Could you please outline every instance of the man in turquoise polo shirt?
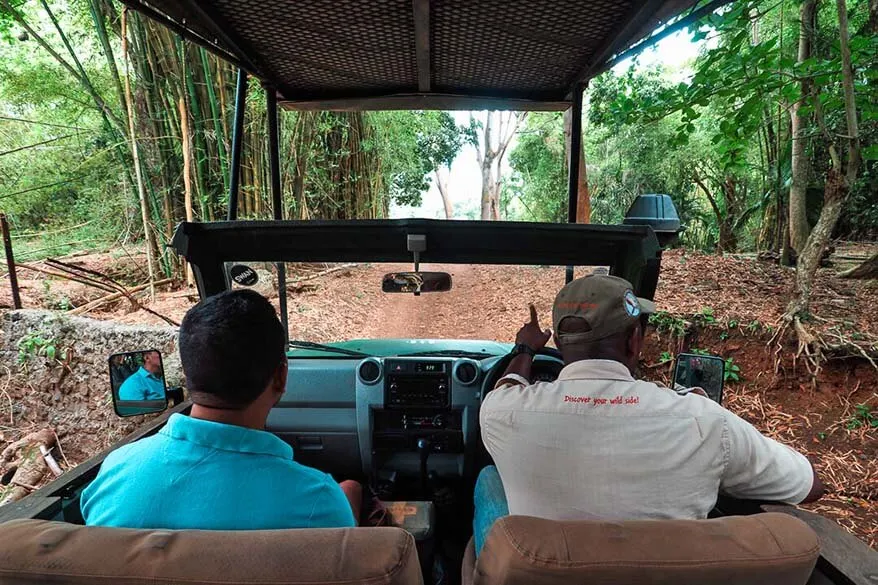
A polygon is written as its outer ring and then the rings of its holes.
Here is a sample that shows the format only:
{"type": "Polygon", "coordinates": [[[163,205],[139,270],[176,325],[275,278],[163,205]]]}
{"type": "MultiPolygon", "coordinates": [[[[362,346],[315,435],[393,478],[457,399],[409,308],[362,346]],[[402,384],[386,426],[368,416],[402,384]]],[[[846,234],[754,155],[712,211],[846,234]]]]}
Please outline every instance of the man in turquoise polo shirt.
{"type": "Polygon", "coordinates": [[[96,479],[82,492],[81,509],[87,525],[163,529],[211,529],[232,530],[337,527],[355,526],[361,494],[359,483],[345,482],[340,486],[329,475],[294,462],[292,447],[264,429],[268,413],[283,395],[287,377],[285,335],[273,307],[265,298],[250,290],[234,290],[205,299],[186,314],[179,331],[180,357],[193,405],[189,416],[174,414],[157,434],[117,449],[106,458],[96,479]]]}
{"type": "Polygon", "coordinates": [[[156,351],[149,351],[144,353],[144,363],[138,370],[127,378],[121,385],[118,392],[118,400],[123,401],[140,401],[165,400],[165,384],[162,375],[160,354],[156,351]]]}

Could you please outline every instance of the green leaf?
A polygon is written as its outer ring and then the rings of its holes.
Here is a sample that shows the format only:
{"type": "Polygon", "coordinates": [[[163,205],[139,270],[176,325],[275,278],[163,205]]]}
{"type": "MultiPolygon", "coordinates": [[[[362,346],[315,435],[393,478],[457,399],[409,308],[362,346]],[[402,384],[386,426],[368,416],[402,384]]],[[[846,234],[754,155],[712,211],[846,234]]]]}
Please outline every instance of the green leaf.
{"type": "Polygon", "coordinates": [[[50,360],[54,360],[56,355],[56,349],[53,345],[49,345],[45,347],[45,349],[46,357],[50,360]]]}
{"type": "Polygon", "coordinates": [[[878,144],[873,144],[862,149],[861,155],[864,160],[878,160],[878,144]]]}

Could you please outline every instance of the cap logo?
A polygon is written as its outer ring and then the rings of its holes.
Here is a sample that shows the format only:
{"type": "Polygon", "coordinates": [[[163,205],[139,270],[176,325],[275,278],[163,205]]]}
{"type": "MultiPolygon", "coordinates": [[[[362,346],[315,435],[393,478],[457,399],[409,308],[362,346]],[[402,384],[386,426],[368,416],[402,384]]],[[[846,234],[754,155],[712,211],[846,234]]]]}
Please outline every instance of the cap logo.
{"type": "Polygon", "coordinates": [[[638,317],[641,313],[641,308],[638,300],[632,290],[627,290],[624,295],[623,300],[623,304],[626,311],[631,317],[638,317]]]}

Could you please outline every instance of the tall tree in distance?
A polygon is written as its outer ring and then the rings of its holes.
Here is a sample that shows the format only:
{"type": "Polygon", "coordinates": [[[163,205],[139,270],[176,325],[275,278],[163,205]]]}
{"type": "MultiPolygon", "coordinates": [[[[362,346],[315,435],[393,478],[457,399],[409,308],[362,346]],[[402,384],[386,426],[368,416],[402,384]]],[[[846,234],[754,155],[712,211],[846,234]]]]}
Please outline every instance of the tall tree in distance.
{"type": "Polygon", "coordinates": [[[520,124],[527,117],[527,112],[508,112],[488,111],[484,125],[475,122],[475,117],[471,118],[471,125],[477,128],[482,135],[475,143],[477,157],[481,170],[482,181],[481,194],[481,220],[500,220],[500,195],[502,180],[502,162],[508,147],[520,124]]]}
{"type": "MultiPolygon", "coordinates": [[[[803,76],[800,81],[801,94],[790,109],[792,141],[791,154],[791,171],[792,177],[789,196],[789,230],[791,247],[798,253],[802,252],[810,231],[810,226],[807,219],[806,198],[810,172],[810,162],[807,155],[807,138],[810,130],[807,126],[808,120],[802,113],[802,106],[811,94],[812,82],[810,76],[803,76]]],[[[805,0],[800,6],[800,27],[797,64],[801,65],[811,58],[815,31],[818,0],[805,0]]]]}
{"type": "Polygon", "coordinates": [[[451,165],[465,141],[472,143],[475,138],[471,127],[462,128],[457,125],[452,117],[448,112],[438,111],[419,113],[423,120],[423,128],[417,138],[417,147],[423,158],[428,161],[432,169],[438,190],[442,199],[446,219],[453,219],[453,206],[448,188],[448,178],[451,165]]]}

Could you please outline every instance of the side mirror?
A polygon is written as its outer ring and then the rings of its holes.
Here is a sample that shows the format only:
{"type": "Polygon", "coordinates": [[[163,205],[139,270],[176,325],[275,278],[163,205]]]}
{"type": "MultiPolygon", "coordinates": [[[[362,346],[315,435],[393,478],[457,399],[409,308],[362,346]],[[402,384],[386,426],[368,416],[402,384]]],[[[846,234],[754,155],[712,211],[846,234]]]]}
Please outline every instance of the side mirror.
{"type": "Polygon", "coordinates": [[[721,404],[724,384],[724,376],[725,362],[722,358],[715,356],[695,354],[678,354],[674,370],[674,390],[697,387],[703,389],[711,400],[721,404]]]}
{"type": "Polygon", "coordinates": [[[398,272],[386,274],[383,278],[382,285],[382,291],[386,293],[413,293],[417,295],[421,293],[432,292],[446,292],[451,290],[452,284],[451,274],[443,272],[398,272]]]}
{"type": "Polygon", "coordinates": [[[161,354],[158,350],[140,350],[114,354],[109,357],[109,367],[112,397],[116,414],[122,417],[136,416],[164,411],[168,406],[167,391],[161,354]]]}

